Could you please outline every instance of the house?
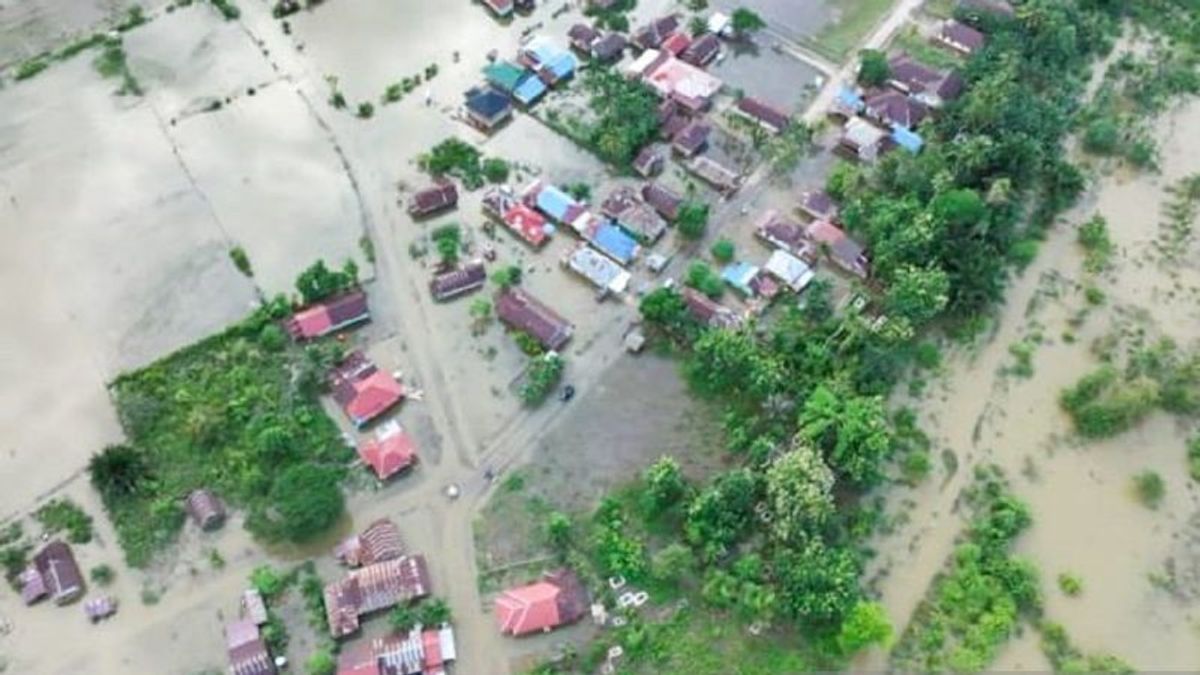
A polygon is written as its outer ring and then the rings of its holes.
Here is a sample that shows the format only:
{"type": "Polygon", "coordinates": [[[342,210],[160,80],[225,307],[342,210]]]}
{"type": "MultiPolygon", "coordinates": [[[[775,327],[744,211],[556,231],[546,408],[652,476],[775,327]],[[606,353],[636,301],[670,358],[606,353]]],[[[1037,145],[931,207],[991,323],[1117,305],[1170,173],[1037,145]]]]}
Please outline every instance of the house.
{"type": "Polygon", "coordinates": [[[892,132],[889,138],[894,145],[900,147],[913,154],[919,153],[923,146],[924,142],[921,136],[915,132],[897,125],[893,127],[892,132]]]}
{"type": "Polygon", "coordinates": [[[84,604],[84,610],[85,614],[92,623],[96,623],[115,614],[118,607],[118,601],[112,596],[107,596],[94,597],[88,600],[84,604]]]}
{"type": "Polygon", "coordinates": [[[465,107],[467,120],[474,126],[484,132],[489,133],[513,117],[513,107],[511,99],[504,93],[489,86],[472,88],[466,94],[466,102],[465,107]]]}
{"type": "Polygon", "coordinates": [[[889,85],[931,107],[938,108],[946,103],[959,97],[965,88],[962,78],[956,72],[936,70],[928,67],[906,54],[901,54],[889,59],[889,85]]]}
{"type": "Polygon", "coordinates": [[[579,63],[573,54],[557,45],[548,37],[540,36],[527,44],[521,51],[518,60],[549,86],[553,86],[572,77],[579,63]]]}
{"type": "Polygon", "coordinates": [[[519,103],[526,106],[532,105],[545,94],[548,89],[546,83],[533,73],[520,66],[507,61],[500,60],[490,64],[484,67],[483,71],[486,81],[500,91],[506,93],[519,103]]]}
{"type": "Polygon", "coordinates": [[[483,287],[487,280],[485,264],[481,261],[472,261],[460,268],[437,274],[429,283],[431,293],[436,301],[446,301],[470,293],[483,287]]]}
{"type": "Polygon", "coordinates": [[[329,379],[333,397],[356,427],[361,428],[403,400],[405,393],[403,386],[389,373],[380,370],[359,351],[351,352],[336,368],[331,371],[329,379]]]}
{"type": "Polygon", "coordinates": [[[741,183],[741,177],[739,173],[725,167],[709,157],[702,156],[694,159],[686,166],[689,170],[725,196],[729,195],[737,190],[741,183]]]}
{"type": "Polygon", "coordinates": [[[783,250],[776,249],[771,255],[763,267],[764,271],[797,293],[801,292],[811,283],[815,276],[813,269],[803,260],[783,250]]]}
{"type": "Polygon", "coordinates": [[[586,590],[574,572],[566,568],[546,573],[538,582],[504,591],[495,601],[494,612],[501,633],[513,636],[520,636],[541,632],[546,632],[577,621],[588,612],[588,598],[586,590]]]}
{"type": "Polygon", "coordinates": [[[609,32],[592,44],[590,52],[592,58],[601,62],[612,62],[618,60],[623,55],[624,51],[628,44],[627,40],[621,33],[615,32],[609,32]]]}
{"type": "Polygon", "coordinates": [[[757,295],[754,284],[761,271],[759,267],[744,261],[738,261],[725,266],[722,270],[720,276],[724,282],[744,297],[753,297],[757,295]]]}
{"type": "Polygon", "coordinates": [[[584,242],[562,260],[563,266],[588,281],[598,289],[600,299],[606,297],[609,293],[620,294],[626,290],[631,279],[631,274],[607,257],[597,252],[584,242]]]}
{"type": "Polygon", "coordinates": [[[760,239],[773,247],[801,257],[812,257],[809,244],[802,225],[785,217],[776,210],[768,210],[756,226],[755,235],[760,239]]]}
{"type": "Polygon", "coordinates": [[[848,121],[838,142],[838,147],[860,161],[873,162],[886,151],[888,134],[866,120],[859,118],[853,118],[848,121]]]}
{"type": "Polygon", "coordinates": [[[197,526],[206,531],[210,531],[218,528],[225,522],[226,512],[223,504],[212,492],[206,489],[195,489],[188,494],[185,500],[185,509],[197,526]]]}
{"type": "Polygon", "coordinates": [[[535,208],[553,221],[574,227],[579,220],[586,215],[585,207],[561,189],[553,185],[536,180],[525,189],[523,196],[525,203],[535,208]]]}
{"type": "Polygon", "coordinates": [[[571,47],[584,54],[591,55],[592,46],[600,39],[600,33],[592,27],[581,23],[572,26],[568,31],[568,39],[571,47]]]}
{"type": "Polygon", "coordinates": [[[983,33],[967,25],[953,19],[947,21],[942,24],[939,31],[934,37],[933,41],[965,56],[969,56],[982,49],[986,42],[986,38],[983,33]]]}
{"type": "Polygon", "coordinates": [[[625,187],[613,191],[601,205],[601,213],[614,220],[621,229],[645,244],[654,243],[666,232],[667,224],[652,207],[639,199],[637,193],[633,188],[625,187]]]}
{"type": "Polygon", "coordinates": [[[689,63],[674,57],[668,53],[648,49],[629,70],[636,73],[639,62],[643,69],[639,77],[661,97],[674,100],[691,112],[696,113],[706,110],[723,85],[720,79],[689,63]],[[649,56],[648,60],[641,62],[649,56]]]}
{"type": "Polygon", "coordinates": [[[806,237],[816,246],[825,253],[834,264],[857,277],[862,278],[869,276],[870,263],[866,249],[835,225],[827,221],[815,221],[806,228],[806,237]]]}
{"type": "Polygon", "coordinates": [[[417,461],[416,441],[394,420],[390,420],[375,431],[374,437],[366,441],[358,447],[358,454],[363,463],[371,468],[379,481],[386,481],[395,475],[413,466],[417,461]]]}
{"type": "Polygon", "coordinates": [[[850,87],[843,85],[836,94],[834,102],[829,114],[840,116],[847,119],[855,117],[865,109],[865,102],[859,92],[850,87]]]}
{"type": "Polygon", "coordinates": [[[310,340],[334,333],[370,319],[366,293],[357,289],[320,302],[297,312],[283,324],[285,329],[296,341],[310,340]]]}
{"type": "Polygon", "coordinates": [[[580,235],[598,250],[623,266],[627,266],[637,257],[641,250],[641,245],[637,239],[628,234],[610,219],[597,217],[588,213],[579,230],[580,235]]]}
{"type": "Polygon", "coordinates": [[[679,155],[686,158],[694,157],[706,147],[712,128],[703,122],[699,120],[690,123],[676,134],[672,140],[672,146],[679,155]]]}
{"type": "Polygon", "coordinates": [[[930,115],[929,108],[917,100],[893,89],[879,91],[865,98],[865,112],[867,117],[888,128],[898,127],[910,130],[914,129],[930,115]]]}
{"type": "Polygon", "coordinates": [[[269,618],[264,601],[258,590],[251,588],[243,591],[240,606],[241,618],[249,621],[258,626],[265,624],[269,618]]]}
{"type": "Polygon", "coordinates": [[[441,180],[435,185],[417,192],[411,199],[407,209],[409,214],[414,217],[425,217],[437,212],[456,206],[458,198],[457,190],[453,182],[446,180],[441,180]]]}
{"type": "Polygon", "coordinates": [[[499,221],[508,229],[534,248],[538,248],[547,242],[553,229],[541,214],[517,198],[510,189],[506,186],[493,188],[486,192],[483,197],[483,209],[486,214],[499,221]]]}
{"type": "Polygon", "coordinates": [[[814,189],[802,192],[798,208],[809,217],[816,220],[825,220],[836,221],[839,215],[839,208],[837,204],[829,194],[823,190],[814,189]]]}
{"type": "Polygon", "coordinates": [[[395,523],[387,518],[381,518],[371,523],[360,533],[347,538],[335,548],[334,555],[344,564],[350,567],[357,567],[400,558],[405,554],[405,547],[399,530],[395,523]]]}
{"type": "Polygon", "coordinates": [[[695,289],[689,287],[685,287],[680,291],[689,312],[695,319],[703,325],[714,328],[735,328],[741,325],[742,320],[734,311],[709,298],[695,289]]]}
{"type": "Polygon", "coordinates": [[[665,160],[661,152],[660,152],[652,146],[646,146],[639,152],[634,161],[632,166],[635,172],[645,178],[649,178],[660,173],[663,169],[665,160]]]}
{"type": "Polygon", "coordinates": [[[747,96],[740,99],[735,106],[734,112],[740,116],[751,121],[771,134],[781,134],[790,124],[790,119],[786,113],[759,99],[747,96]]]}
{"type": "Polygon", "coordinates": [[[713,13],[707,20],[707,29],[709,33],[723,37],[729,37],[733,34],[732,21],[732,17],[727,14],[718,11],[713,13]]]}
{"type": "Polygon", "coordinates": [[[513,14],[514,4],[514,0],[481,0],[484,5],[491,11],[493,15],[499,18],[509,17],[513,14]]]}
{"type": "Polygon", "coordinates": [[[80,597],[84,591],[84,579],[71,549],[67,544],[59,540],[52,540],[33,556],[28,566],[19,576],[22,599],[28,606],[48,596],[55,604],[64,605],[80,597]]]}
{"type": "Polygon", "coordinates": [[[456,660],[456,646],[453,628],[448,625],[438,627],[415,627],[405,634],[394,634],[351,645],[340,651],[338,658],[338,675],[444,675],[447,665],[456,660]]]}
{"type": "Polygon", "coordinates": [[[496,296],[494,304],[497,316],[503,324],[514,330],[522,331],[537,340],[545,349],[558,351],[572,338],[574,328],[571,324],[547,306],[520,287],[512,287],[501,291],[496,296]]]}
{"type": "Polygon", "coordinates": [[[646,25],[637,29],[633,35],[633,43],[645,50],[651,50],[659,48],[667,38],[678,31],[682,25],[681,18],[678,14],[671,14],[657,19],[646,25]]]}
{"type": "Polygon", "coordinates": [[[665,38],[659,48],[665,52],[677,57],[681,55],[691,44],[691,40],[684,32],[676,32],[665,38]]]}
{"type": "Polygon", "coordinates": [[[678,218],[679,210],[683,203],[683,197],[660,184],[651,182],[642,187],[642,199],[665,219],[672,222],[678,218]]]}
{"type": "Polygon", "coordinates": [[[260,632],[259,626],[249,619],[244,619],[227,625],[225,629],[226,645],[231,675],[275,675],[278,671],[260,632]]]}
{"type": "Polygon", "coordinates": [[[426,561],[422,555],[406,555],[396,558],[371,564],[349,572],[344,579],[327,585],[324,589],[324,595],[328,625],[331,634],[335,639],[357,632],[362,617],[371,613],[428,596],[430,592],[430,584],[426,561]]]}
{"type": "Polygon", "coordinates": [[[707,33],[692,41],[679,56],[685,62],[700,68],[706,67],[719,55],[721,46],[719,39],[713,33],[707,33]]]}

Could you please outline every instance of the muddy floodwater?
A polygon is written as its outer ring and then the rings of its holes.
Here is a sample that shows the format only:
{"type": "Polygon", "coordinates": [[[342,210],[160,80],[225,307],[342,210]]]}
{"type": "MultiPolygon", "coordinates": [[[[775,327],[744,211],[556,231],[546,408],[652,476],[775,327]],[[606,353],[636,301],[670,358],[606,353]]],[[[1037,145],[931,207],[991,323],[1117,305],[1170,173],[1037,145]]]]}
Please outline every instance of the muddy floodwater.
{"type": "MultiPolygon", "coordinates": [[[[1076,438],[1058,404],[1058,394],[1100,363],[1089,349],[1094,341],[1130,325],[1190,346],[1198,337],[1200,273],[1193,265],[1164,266],[1153,253],[1169,185],[1200,170],[1200,145],[1193,131],[1200,123],[1200,105],[1192,104],[1161,119],[1155,131],[1162,150],[1162,174],[1135,174],[1097,164],[1098,179],[1082,202],[1048,238],[1035,261],[1014,283],[993,331],[972,349],[957,348],[922,396],[899,401],[915,407],[934,443],[934,459],[946,458],[920,488],[895,490],[889,499],[902,524],[878,543],[879,555],[870,573],[893,621],[901,630],[950,552],[963,525],[954,503],[977,465],[993,463],[1002,467],[1032,511],[1035,525],[1018,541],[1016,553],[1032,560],[1041,572],[1046,618],[1064,625],[1079,648],[1088,653],[1113,653],[1140,670],[1200,670],[1200,493],[1186,472],[1185,444],[1196,427],[1158,411],[1136,429],[1106,441],[1085,443],[1076,438]],[[1117,251],[1112,271],[1094,278],[1083,271],[1075,226],[1098,212],[1106,218],[1117,251]],[[1144,470],[1157,471],[1166,481],[1166,496],[1156,511],[1143,506],[1131,495],[1131,477],[1144,470]],[[1010,346],[1035,335],[1042,339],[1033,356],[1033,375],[1027,379],[1012,374],[1010,346]],[[1055,578],[1067,571],[1083,579],[1082,595],[1072,598],[1059,591],[1055,578]],[[1090,309],[1079,323],[1086,285],[1096,285],[1108,298],[1103,306],[1090,309]]],[[[1032,629],[1011,641],[994,666],[999,669],[1048,669],[1032,629]]],[[[1192,239],[1183,260],[1194,260],[1197,245],[1192,239]]],[[[877,654],[867,665],[883,665],[877,654]]]]}

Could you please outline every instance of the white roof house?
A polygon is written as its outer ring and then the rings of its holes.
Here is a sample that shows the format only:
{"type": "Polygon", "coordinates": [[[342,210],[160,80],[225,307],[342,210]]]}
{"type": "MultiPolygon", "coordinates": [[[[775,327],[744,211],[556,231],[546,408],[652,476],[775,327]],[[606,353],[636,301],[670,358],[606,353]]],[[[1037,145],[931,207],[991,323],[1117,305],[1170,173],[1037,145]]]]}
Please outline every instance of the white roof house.
{"type": "Polygon", "coordinates": [[[764,266],[764,270],[798,293],[810,284],[814,278],[815,274],[813,270],[809,265],[799,258],[786,251],[776,249],[772,254],[764,266]]]}
{"type": "Polygon", "coordinates": [[[587,280],[603,292],[610,292],[616,294],[623,293],[627,288],[631,279],[631,274],[611,259],[599,253],[586,244],[582,244],[568,255],[564,261],[564,265],[569,269],[587,280]]]}

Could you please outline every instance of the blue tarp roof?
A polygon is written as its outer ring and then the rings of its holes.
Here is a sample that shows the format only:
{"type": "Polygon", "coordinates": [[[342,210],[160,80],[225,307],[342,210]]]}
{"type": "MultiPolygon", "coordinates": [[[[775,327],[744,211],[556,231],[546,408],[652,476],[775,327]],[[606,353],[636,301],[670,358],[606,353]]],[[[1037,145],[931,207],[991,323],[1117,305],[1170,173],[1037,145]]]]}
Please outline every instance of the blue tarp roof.
{"type": "Polygon", "coordinates": [[[862,111],[865,107],[865,102],[859,94],[849,87],[842,86],[837,95],[837,99],[840,104],[856,111],[862,111]]]}
{"type": "Polygon", "coordinates": [[[477,114],[487,118],[492,118],[498,116],[511,106],[511,102],[507,96],[497,91],[490,89],[475,90],[468,96],[466,105],[469,109],[477,114]]]}
{"type": "Polygon", "coordinates": [[[895,142],[906,150],[914,154],[919,153],[923,146],[923,140],[919,135],[896,124],[893,128],[892,137],[895,142]]]}
{"type": "Polygon", "coordinates": [[[599,249],[623,265],[627,265],[635,256],[639,248],[639,243],[610,221],[606,221],[596,229],[591,242],[599,249]]]}
{"type": "Polygon", "coordinates": [[[548,42],[542,42],[530,46],[530,50],[541,64],[551,72],[558,79],[562,79],[573,73],[577,66],[577,61],[573,54],[548,42]]]}
{"type": "Polygon", "coordinates": [[[560,189],[552,185],[544,185],[536,197],[536,207],[546,215],[558,221],[562,222],[566,220],[571,207],[576,207],[579,203],[560,189]]]}
{"type": "Polygon", "coordinates": [[[759,271],[757,267],[747,262],[737,262],[726,266],[722,271],[721,276],[724,281],[746,295],[753,295],[753,290],[749,285],[759,271]]]}
{"type": "Polygon", "coordinates": [[[523,104],[528,105],[534,103],[547,91],[547,87],[543,81],[534,75],[530,74],[523,79],[513,90],[513,95],[515,99],[523,104]]]}

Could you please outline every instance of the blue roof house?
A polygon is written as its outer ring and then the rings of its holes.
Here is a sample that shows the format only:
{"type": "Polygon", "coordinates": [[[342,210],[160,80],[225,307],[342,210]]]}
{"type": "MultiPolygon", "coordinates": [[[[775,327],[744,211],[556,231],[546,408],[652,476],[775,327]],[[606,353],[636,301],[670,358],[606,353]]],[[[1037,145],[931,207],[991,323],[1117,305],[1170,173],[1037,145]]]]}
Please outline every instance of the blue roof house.
{"type": "Polygon", "coordinates": [[[751,285],[759,273],[759,267],[747,262],[736,262],[728,265],[722,270],[721,275],[722,280],[745,297],[752,297],[756,293],[751,285]]]}
{"type": "Polygon", "coordinates": [[[610,220],[604,219],[593,231],[588,238],[597,249],[623,266],[627,265],[635,259],[641,248],[638,241],[629,235],[610,220]]]}
{"type": "Polygon", "coordinates": [[[923,146],[923,140],[918,134],[899,125],[893,125],[892,136],[893,141],[899,146],[913,154],[918,154],[923,146]]]}

